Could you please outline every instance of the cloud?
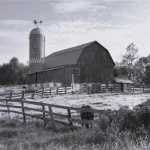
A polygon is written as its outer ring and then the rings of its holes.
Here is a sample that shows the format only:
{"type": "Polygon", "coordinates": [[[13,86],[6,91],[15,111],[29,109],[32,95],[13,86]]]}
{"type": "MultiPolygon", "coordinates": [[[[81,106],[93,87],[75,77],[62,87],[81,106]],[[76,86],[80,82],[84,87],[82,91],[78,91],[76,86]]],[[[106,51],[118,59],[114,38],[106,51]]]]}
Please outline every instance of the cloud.
{"type": "MultiPolygon", "coordinates": [[[[96,40],[108,49],[115,61],[120,59],[120,54],[125,53],[127,45],[131,42],[135,43],[139,49],[139,55],[149,55],[150,44],[149,46],[150,32],[149,28],[150,24],[150,17],[143,16],[149,9],[146,4],[142,5],[135,5],[136,9],[132,6],[130,2],[126,2],[123,4],[119,2],[115,2],[97,1],[99,0],[92,1],[88,1],[83,0],[80,2],[76,0],[66,1],[56,1],[46,0],[42,3],[38,1],[39,3],[32,8],[26,10],[27,6],[32,6],[36,3],[30,3],[35,0],[22,4],[21,2],[17,3],[13,0],[13,9],[9,5],[9,9],[3,8],[3,12],[1,8],[0,11],[0,16],[6,17],[4,12],[8,12],[7,16],[10,15],[12,10],[15,10],[15,6],[20,6],[17,14],[13,13],[12,14],[16,16],[20,15],[22,18],[21,20],[17,19],[13,20],[0,20],[0,51],[2,52],[0,58],[0,63],[9,61],[10,57],[17,56],[21,61],[26,62],[29,56],[29,39],[28,39],[30,31],[34,28],[33,20],[37,18],[33,16],[36,16],[46,18],[40,26],[44,32],[46,39],[46,55],[49,55],[50,53],[77,45],[96,40]],[[29,11],[24,15],[24,10],[29,11]],[[26,15],[30,15],[29,19],[26,15]],[[24,4],[26,7],[23,8],[24,4]],[[136,6],[141,6],[140,8],[136,6]],[[45,9],[47,11],[42,11],[45,9]],[[26,20],[26,16],[28,19],[26,20]]],[[[0,9],[2,6],[0,4],[0,9]]]]}
{"type": "Polygon", "coordinates": [[[109,7],[102,5],[97,5],[98,3],[98,1],[90,1],[86,0],[88,1],[83,0],[83,1],[76,0],[72,1],[74,0],[70,1],[63,1],[55,3],[53,3],[53,7],[55,8],[56,12],[65,13],[73,12],[88,11],[94,11],[98,9],[103,10],[109,9],[107,8],[109,7]]]}

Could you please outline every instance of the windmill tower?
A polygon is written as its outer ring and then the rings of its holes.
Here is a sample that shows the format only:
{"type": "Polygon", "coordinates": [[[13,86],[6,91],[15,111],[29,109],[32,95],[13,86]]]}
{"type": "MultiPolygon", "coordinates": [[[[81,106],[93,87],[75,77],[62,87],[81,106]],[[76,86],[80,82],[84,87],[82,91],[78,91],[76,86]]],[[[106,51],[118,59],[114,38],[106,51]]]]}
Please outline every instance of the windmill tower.
{"type": "Polygon", "coordinates": [[[30,73],[38,71],[42,69],[43,69],[44,65],[45,53],[45,37],[42,30],[38,27],[38,24],[43,22],[42,21],[38,22],[35,20],[34,19],[34,23],[36,26],[37,27],[32,30],[31,31],[29,37],[29,71],[30,73]]]}

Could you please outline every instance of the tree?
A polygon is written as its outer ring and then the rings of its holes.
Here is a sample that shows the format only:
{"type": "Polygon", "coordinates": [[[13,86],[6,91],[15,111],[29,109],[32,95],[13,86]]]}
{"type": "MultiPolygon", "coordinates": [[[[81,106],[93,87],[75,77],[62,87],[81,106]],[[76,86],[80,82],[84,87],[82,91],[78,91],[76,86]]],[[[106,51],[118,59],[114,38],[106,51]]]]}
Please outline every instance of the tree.
{"type": "Polygon", "coordinates": [[[138,59],[138,54],[137,56],[138,50],[138,49],[133,42],[127,46],[126,50],[126,54],[122,56],[124,57],[123,58],[121,64],[126,67],[128,71],[128,75],[126,76],[130,79],[133,79],[134,73],[134,64],[137,59],[138,59]]]}
{"type": "Polygon", "coordinates": [[[139,84],[142,84],[144,82],[145,72],[145,67],[147,66],[148,62],[148,57],[140,57],[137,62],[136,62],[134,66],[134,70],[135,82],[139,84]]]}
{"type": "Polygon", "coordinates": [[[144,80],[145,84],[150,84],[150,65],[147,65],[145,68],[145,73],[144,80]]]}
{"type": "Polygon", "coordinates": [[[25,84],[25,77],[28,71],[28,66],[23,64],[24,63],[20,63],[18,59],[19,58],[14,57],[10,59],[9,63],[4,64],[0,66],[0,85],[8,85],[21,84],[25,84]]]}
{"type": "Polygon", "coordinates": [[[130,67],[128,66],[133,66],[133,62],[134,63],[137,58],[138,60],[137,52],[138,54],[138,49],[133,42],[127,46],[126,50],[126,54],[124,55],[123,56],[123,60],[122,61],[124,65],[130,67]]]}
{"type": "Polygon", "coordinates": [[[114,77],[121,77],[122,76],[127,77],[128,75],[128,70],[126,66],[116,66],[114,70],[114,77]]]}

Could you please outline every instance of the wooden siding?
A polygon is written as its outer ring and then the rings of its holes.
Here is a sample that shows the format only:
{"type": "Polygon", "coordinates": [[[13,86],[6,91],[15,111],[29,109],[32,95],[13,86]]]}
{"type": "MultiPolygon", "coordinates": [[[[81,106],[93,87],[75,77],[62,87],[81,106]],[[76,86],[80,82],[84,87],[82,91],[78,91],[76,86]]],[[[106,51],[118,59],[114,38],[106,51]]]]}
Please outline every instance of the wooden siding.
{"type": "MultiPolygon", "coordinates": [[[[64,85],[70,85],[71,81],[72,69],[71,65],[70,67],[65,67],[57,69],[40,72],[37,72],[37,83],[55,82],[62,83],[64,85]]],[[[29,75],[28,76],[30,83],[35,83],[36,79],[36,74],[33,74],[33,76],[29,75]]]]}
{"type": "Polygon", "coordinates": [[[92,44],[83,50],[78,61],[79,67],[80,65],[81,75],[80,74],[81,78],[80,77],[81,82],[91,82],[96,83],[94,82],[104,83],[108,83],[113,81],[114,77],[114,64],[107,50],[105,50],[102,46],[97,43],[94,43],[92,44]]]}

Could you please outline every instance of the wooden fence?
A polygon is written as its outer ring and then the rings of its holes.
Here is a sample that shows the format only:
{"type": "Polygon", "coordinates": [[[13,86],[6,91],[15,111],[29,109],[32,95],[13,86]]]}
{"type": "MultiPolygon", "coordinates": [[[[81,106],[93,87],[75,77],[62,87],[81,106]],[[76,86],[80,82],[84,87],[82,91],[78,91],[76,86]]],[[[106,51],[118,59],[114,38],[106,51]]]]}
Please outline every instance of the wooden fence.
{"type": "Polygon", "coordinates": [[[37,90],[33,93],[32,97],[33,99],[35,95],[37,95],[41,97],[51,95],[58,95],[67,94],[71,94],[72,92],[72,88],[70,87],[61,87],[59,88],[49,88],[38,90],[37,90]]]}
{"type": "MultiPolygon", "coordinates": [[[[28,118],[29,117],[41,119],[44,121],[44,126],[46,126],[47,122],[50,121],[52,122],[52,126],[54,131],[57,130],[56,125],[57,124],[65,125],[66,126],[71,129],[77,128],[81,127],[81,124],[95,124],[98,122],[95,120],[81,120],[80,117],[80,112],[91,112],[99,114],[101,114],[105,112],[104,110],[99,110],[83,108],[79,108],[63,106],[45,103],[41,102],[29,101],[24,100],[24,94],[25,96],[24,90],[21,95],[23,95],[21,97],[12,99],[12,93],[10,94],[10,98],[4,98],[0,99],[0,112],[4,112],[8,113],[9,117],[11,116],[11,113],[22,115],[23,119],[23,121],[25,124],[28,118]],[[55,112],[54,109],[58,109],[65,110],[66,113],[63,114],[61,110],[61,113],[55,112]],[[73,111],[76,115],[74,116],[72,116],[73,111]]],[[[6,96],[4,93],[3,96],[6,96]]],[[[1,97],[2,95],[2,94],[0,95],[1,97]]]]}
{"type": "Polygon", "coordinates": [[[113,93],[123,92],[128,93],[150,93],[150,85],[134,85],[134,84],[126,86],[121,87],[121,85],[117,84],[119,85],[115,84],[107,85],[103,84],[99,84],[99,85],[94,87],[94,86],[90,88],[87,88],[87,93],[104,93],[108,92],[113,93]]]}
{"type": "MultiPolygon", "coordinates": [[[[123,90],[119,84],[113,84],[109,85],[103,84],[99,84],[95,86],[93,86],[90,88],[87,87],[83,89],[80,89],[74,92],[75,93],[89,93],[87,94],[94,93],[108,93],[106,92],[113,93],[117,93],[121,92],[130,93],[150,93],[150,85],[129,85],[125,87],[123,87],[123,90]]],[[[55,95],[72,94],[73,92],[71,87],[61,87],[59,88],[49,88],[38,90],[37,89],[34,93],[33,92],[31,97],[34,98],[36,95],[42,97],[51,95],[55,95]]]]}

